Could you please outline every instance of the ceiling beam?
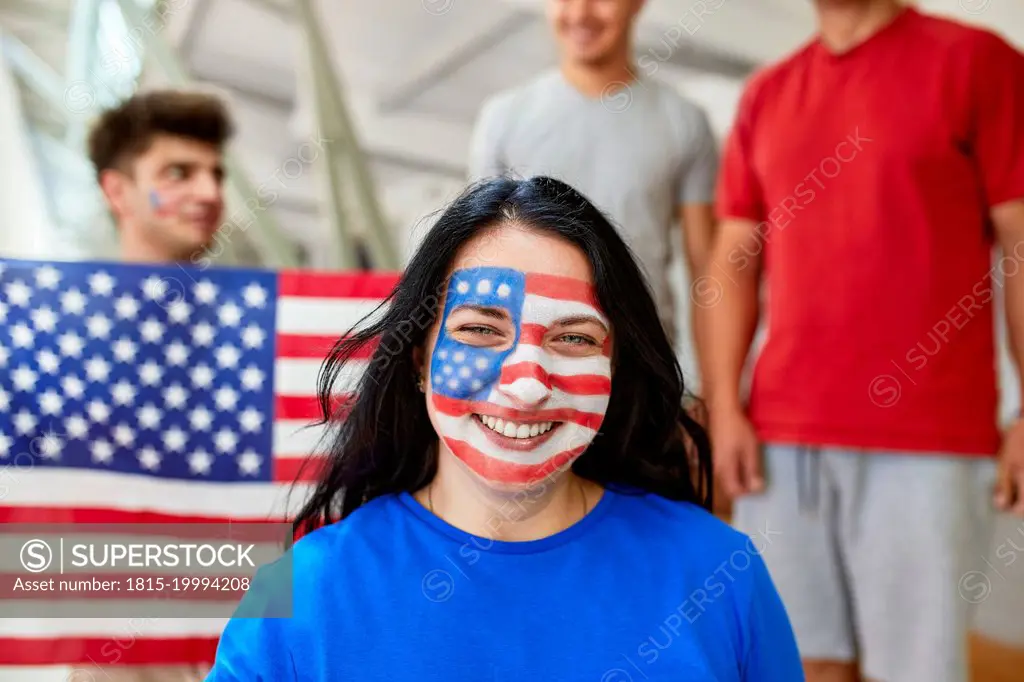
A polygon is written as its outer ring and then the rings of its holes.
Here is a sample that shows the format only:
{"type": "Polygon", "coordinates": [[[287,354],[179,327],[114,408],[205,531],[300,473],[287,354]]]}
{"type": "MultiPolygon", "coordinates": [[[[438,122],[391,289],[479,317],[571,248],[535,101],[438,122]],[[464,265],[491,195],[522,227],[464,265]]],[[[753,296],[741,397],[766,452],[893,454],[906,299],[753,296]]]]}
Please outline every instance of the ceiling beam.
{"type": "Polygon", "coordinates": [[[408,69],[398,81],[379,97],[380,112],[386,114],[405,107],[428,90],[452,75],[461,67],[493,49],[511,34],[537,21],[536,13],[513,9],[503,11],[496,11],[481,15],[471,14],[466,16],[479,17],[472,26],[466,26],[455,41],[430,41],[428,50],[412,59],[408,69]]]}

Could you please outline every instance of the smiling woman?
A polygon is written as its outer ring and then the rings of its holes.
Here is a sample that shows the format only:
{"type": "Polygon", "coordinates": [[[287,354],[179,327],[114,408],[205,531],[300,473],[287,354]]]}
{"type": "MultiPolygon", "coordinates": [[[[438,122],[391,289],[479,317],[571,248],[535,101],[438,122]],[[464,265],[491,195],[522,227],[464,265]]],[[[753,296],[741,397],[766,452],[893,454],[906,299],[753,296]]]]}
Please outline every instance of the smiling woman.
{"type": "Polygon", "coordinates": [[[772,540],[768,532],[756,543],[710,515],[710,448],[704,429],[683,409],[683,378],[642,274],[614,228],[585,198],[563,183],[544,177],[525,180],[496,179],[471,187],[441,216],[404,272],[380,320],[337,342],[320,382],[325,415],[343,368],[372,341],[379,341],[338,432],[317,488],[294,523],[304,533],[282,565],[263,568],[237,617],[224,630],[211,680],[477,680],[488,679],[627,680],[624,657],[640,678],[767,682],[803,679],[789,622],[759,555],[772,540]],[[270,604],[280,605],[281,594],[290,602],[290,618],[271,618],[270,604]]]}

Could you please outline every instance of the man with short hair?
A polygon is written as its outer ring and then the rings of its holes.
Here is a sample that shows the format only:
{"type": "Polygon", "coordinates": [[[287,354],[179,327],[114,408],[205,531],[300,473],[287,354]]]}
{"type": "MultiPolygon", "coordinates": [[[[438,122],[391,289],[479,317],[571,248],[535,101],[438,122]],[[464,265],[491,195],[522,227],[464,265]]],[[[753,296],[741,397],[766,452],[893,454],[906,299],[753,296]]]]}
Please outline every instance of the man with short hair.
{"type": "MultiPolygon", "coordinates": [[[[669,278],[674,226],[681,222],[684,252],[691,279],[700,277],[709,253],[714,229],[713,192],[718,167],[717,146],[705,112],[667,84],[647,75],[639,75],[633,65],[632,32],[644,0],[547,0],[548,17],[561,53],[560,66],[524,85],[492,96],[483,106],[474,131],[469,166],[471,180],[508,173],[522,176],[549,175],[564,181],[583,193],[611,218],[643,267],[670,338],[677,339],[675,305],[690,303],[673,301],[669,278]]],[[[689,388],[695,387],[703,343],[693,331],[694,357],[686,333],[682,361],[689,388]]]]}
{"type": "MultiPolygon", "coordinates": [[[[92,128],[88,143],[89,155],[97,175],[97,179],[116,224],[122,259],[131,263],[192,263],[212,244],[221,223],[223,210],[224,148],[235,129],[225,105],[213,95],[181,91],[154,91],[140,94],[103,113],[92,128]]],[[[213,658],[206,664],[156,665],[110,665],[103,668],[101,677],[108,682],[196,682],[204,678],[213,658]]],[[[103,667],[103,660],[97,659],[94,663],[103,667]]]]}
{"type": "Polygon", "coordinates": [[[1024,368],[1024,57],[992,32],[922,13],[895,0],[815,0],[820,34],[797,52],[753,77],[745,89],[724,154],[718,205],[721,228],[708,271],[720,279],[722,297],[708,315],[711,427],[717,478],[735,500],[734,523],[748,534],[768,527],[777,531],[764,556],[795,628],[808,682],[966,682],[970,603],[979,597],[977,572],[988,523],[986,479],[992,479],[1000,455],[996,505],[1024,513],[1024,421],[1017,419],[1005,434],[999,433],[994,301],[1002,296],[1018,374],[1024,368]],[[739,388],[759,320],[762,283],[766,290],[766,333],[745,402],[739,388]],[[1001,246],[1005,259],[993,262],[993,246],[1001,246]]]}
{"type": "Polygon", "coordinates": [[[103,113],[92,130],[88,142],[89,154],[105,199],[115,219],[123,259],[132,262],[186,262],[212,244],[223,214],[223,148],[233,133],[233,124],[223,103],[212,95],[180,91],[156,91],[132,97],[117,107],[103,113]]]}

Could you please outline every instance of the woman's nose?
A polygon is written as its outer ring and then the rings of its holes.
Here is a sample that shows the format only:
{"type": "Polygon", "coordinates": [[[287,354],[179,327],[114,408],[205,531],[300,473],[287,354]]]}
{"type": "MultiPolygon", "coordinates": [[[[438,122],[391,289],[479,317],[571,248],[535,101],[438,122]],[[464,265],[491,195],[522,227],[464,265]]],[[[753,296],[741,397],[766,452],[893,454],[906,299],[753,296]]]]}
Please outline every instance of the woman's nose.
{"type": "Polygon", "coordinates": [[[499,383],[498,390],[513,401],[517,407],[525,409],[535,408],[544,404],[551,397],[552,390],[547,373],[542,366],[536,363],[520,363],[504,368],[499,383]]]}

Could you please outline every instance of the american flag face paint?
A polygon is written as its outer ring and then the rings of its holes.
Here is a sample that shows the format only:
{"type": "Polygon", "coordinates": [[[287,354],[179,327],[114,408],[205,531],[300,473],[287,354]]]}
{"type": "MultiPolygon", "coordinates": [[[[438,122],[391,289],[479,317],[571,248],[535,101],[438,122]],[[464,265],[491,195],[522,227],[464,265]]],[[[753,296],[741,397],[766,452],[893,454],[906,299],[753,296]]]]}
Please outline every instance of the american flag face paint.
{"type": "Polygon", "coordinates": [[[607,343],[587,354],[568,354],[545,347],[544,338],[558,321],[583,316],[595,318],[608,330],[609,326],[590,285],[582,280],[494,267],[458,270],[450,279],[445,308],[430,363],[431,400],[441,437],[452,453],[484,479],[500,484],[528,485],[565,468],[584,451],[597,434],[607,408],[611,385],[611,364],[607,343]],[[497,347],[482,347],[459,340],[448,328],[449,318],[462,307],[479,307],[501,312],[514,329],[514,340],[497,347]]]}

